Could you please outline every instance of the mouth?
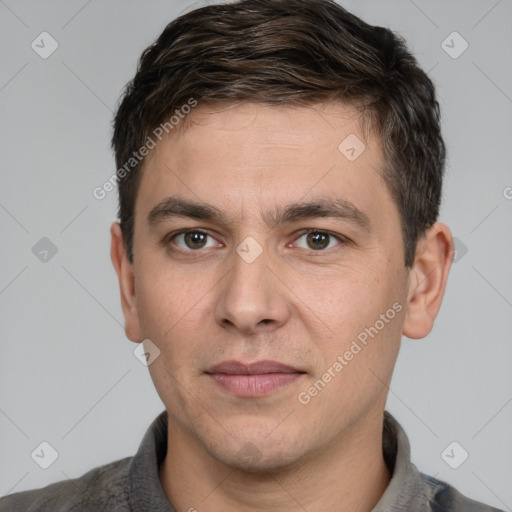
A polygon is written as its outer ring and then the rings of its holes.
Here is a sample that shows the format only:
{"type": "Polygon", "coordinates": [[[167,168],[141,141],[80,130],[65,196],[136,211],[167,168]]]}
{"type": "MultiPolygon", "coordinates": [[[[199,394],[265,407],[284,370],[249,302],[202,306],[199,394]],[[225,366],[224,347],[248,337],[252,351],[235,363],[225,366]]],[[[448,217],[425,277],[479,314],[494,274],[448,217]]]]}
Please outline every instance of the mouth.
{"type": "Polygon", "coordinates": [[[267,360],[246,364],[233,360],[225,361],[210,368],[206,373],[213,381],[223,389],[238,397],[250,397],[254,398],[268,395],[282,387],[286,386],[299,379],[306,372],[280,362],[267,360]]]}

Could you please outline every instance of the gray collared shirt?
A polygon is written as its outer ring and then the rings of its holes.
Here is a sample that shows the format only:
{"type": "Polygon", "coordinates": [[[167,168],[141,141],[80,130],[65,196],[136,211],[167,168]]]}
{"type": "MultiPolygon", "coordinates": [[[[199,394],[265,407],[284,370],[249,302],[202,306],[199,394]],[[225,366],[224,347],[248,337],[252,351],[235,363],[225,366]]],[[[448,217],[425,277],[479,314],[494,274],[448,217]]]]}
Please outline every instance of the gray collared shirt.
{"type": "MultiPolygon", "coordinates": [[[[125,458],[91,470],[78,478],[55,483],[43,488],[16,493],[0,499],[0,512],[96,512],[100,511],[119,512],[176,512],[166,497],[159,479],[159,467],[167,453],[167,414],[164,410],[153,422],[148,429],[135,456],[125,458]]],[[[410,461],[410,446],[406,433],[387,410],[384,414],[383,449],[384,457],[392,475],[391,481],[372,512],[504,512],[468,498],[446,483],[420,473],[410,461]]]]}

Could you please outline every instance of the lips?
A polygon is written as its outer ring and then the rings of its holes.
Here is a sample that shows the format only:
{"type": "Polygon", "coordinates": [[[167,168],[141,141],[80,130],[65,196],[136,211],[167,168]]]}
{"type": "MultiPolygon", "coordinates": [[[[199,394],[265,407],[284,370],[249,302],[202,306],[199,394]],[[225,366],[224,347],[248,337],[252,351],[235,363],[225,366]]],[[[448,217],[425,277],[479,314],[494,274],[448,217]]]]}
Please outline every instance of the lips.
{"type": "Polygon", "coordinates": [[[205,373],[215,374],[222,373],[222,374],[241,375],[269,374],[274,373],[305,373],[297,369],[279,362],[269,360],[265,360],[247,364],[242,363],[234,360],[226,361],[214,366],[205,373]]]}
{"type": "Polygon", "coordinates": [[[305,372],[288,365],[275,361],[265,360],[247,364],[232,360],[229,361],[225,361],[210,368],[206,373],[214,381],[224,390],[238,397],[255,398],[267,395],[299,379],[305,372]]]}

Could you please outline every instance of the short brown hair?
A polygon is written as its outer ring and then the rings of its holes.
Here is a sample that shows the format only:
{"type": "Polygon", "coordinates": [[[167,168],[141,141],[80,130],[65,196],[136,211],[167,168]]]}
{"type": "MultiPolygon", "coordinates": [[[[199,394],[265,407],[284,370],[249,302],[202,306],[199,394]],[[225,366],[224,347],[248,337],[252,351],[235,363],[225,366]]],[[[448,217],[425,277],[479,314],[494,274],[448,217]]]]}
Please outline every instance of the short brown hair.
{"type": "Polygon", "coordinates": [[[141,56],[136,75],[126,88],[114,120],[113,146],[118,172],[119,218],[129,257],[132,262],[135,201],[144,160],[139,160],[128,173],[125,166],[156,127],[193,98],[198,104],[250,102],[274,105],[299,106],[336,101],[364,106],[364,113],[381,139],[386,163],[381,172],[401,216],[405,266],[412,267],[419,238],[438,218],[445,161],[445,148],[440,129],[440,112],[433,83],[408,50],[403,39],[388,29],[367,24],[331,0],[243,0],[235,3],[206,6],[186,14],[169,23],[155,43],[146,49],[141,56]]]}

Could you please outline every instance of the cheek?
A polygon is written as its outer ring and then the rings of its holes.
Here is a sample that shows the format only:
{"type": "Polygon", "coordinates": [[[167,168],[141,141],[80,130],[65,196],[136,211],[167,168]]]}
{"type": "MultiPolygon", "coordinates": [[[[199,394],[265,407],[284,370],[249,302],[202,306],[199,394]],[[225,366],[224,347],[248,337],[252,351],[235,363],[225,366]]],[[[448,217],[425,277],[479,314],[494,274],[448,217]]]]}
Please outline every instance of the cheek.
{"type": "Polygon", "coordinates": [[[200,300],[205,294],[201,287],[195,287],[175,274],[171,277],[161,271],[153,274],[147,273],[137,282],[137,307],[143,337],[151,340],[160,350],[159,356],[148,368],[157,391],[164,404],[172,404],[175,410],[186,410],[186,389],[190,389],[190,381],[194,374],[197,356],[204,347],[204,337],[202,333],[204,302],[200,300]]]}
{"type": "Polygon", "coordinates": [[[301,311],[302,325],[306,326],[326,369],[332,366],[337,360],[338,356],[345,356],[343,365],[350,366],[350,371],[343,371],[346,377],[357,375],[356,380],[374,378],[368,370],[372,369],[377,374],[388,374],[394,364],[400,344],[404,312],[405,308],[395,279],[382,277],[394,275],[390,272],[360,271],[345,268],[319,280],[310,276],[295,283],[293,291],[302,301],[297,302],[297,308],[301,311]]]}
{"type": "Polygon", "coordinates": [[[201,330],[205,323],[205,317],[211,310],[209,290],[213,287],[205,274],[192,276],[181,272],[167,264],[160,264],[146,265],[146,269],[158,269],[158,271],[141,273],[136,281],[137,306],[142,335],[154,341],[167,356],[174,362],[179,362],[175,355],[179,352],[179,360],[184,360],[187,353],[191,353],[201,345],[201,330]]]}
{"type": "Polygon", "coordinates": [[[337,339],[341,335],[353,335],[372,320],[372,324],[378,316],[387,295],[387,290],[382,289],[383,284],[369,278],[368,273],[362,273],[354,269],[338,268],[331,272],[320,275],[310,275],[295,281],[291,287],[298,300],[296,304],[303,314],[308,316],[329,333],[329,338],[337,339]]]}

